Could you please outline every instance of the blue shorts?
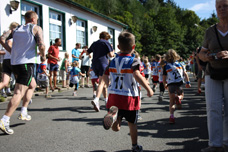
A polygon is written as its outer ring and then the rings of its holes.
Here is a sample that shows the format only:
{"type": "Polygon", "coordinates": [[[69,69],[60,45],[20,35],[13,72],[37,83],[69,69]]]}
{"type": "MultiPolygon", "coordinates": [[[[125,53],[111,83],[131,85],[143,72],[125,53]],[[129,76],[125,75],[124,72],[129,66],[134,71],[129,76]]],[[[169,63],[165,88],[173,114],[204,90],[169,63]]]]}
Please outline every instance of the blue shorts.
{"type": "Polygon", "coordinates": [[[48,66],[49,71],[58,71],[59,67],[59,65],[57,64],[51,64],[53,63],[49,64],[49,68],[48,66]]]}
{"type": "Polygon", "coordinates": [[[99,77],[99,76],[103,76],[104,72],[108,65],[102,64],[96,64],[98,65],[93,66],[95,65],[92,65],[93,70],[95,74],[95,75],[99,77]]]}

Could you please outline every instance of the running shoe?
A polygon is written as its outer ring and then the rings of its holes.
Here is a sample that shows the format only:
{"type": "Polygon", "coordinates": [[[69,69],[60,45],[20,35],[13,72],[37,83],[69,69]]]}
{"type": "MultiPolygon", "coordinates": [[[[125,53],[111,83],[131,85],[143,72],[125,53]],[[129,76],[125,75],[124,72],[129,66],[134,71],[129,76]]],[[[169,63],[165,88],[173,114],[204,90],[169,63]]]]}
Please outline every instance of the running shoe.
{"type": "Polygon", "coordinates": [[[1,119],[0,122],[0,130],[1,130],[5,133],[9,135],[13,134],[15,132],[11,129],[10,129],[9,125],[5,125],[3,121],[1,119]]]}
{"type": "Polygon", "coordinates": [[[118,112],[118,108],[116,106],[112,106],[109,110],[109,111],[104,117],[103,121],[103,125],[104,129],[106,129],[107,130],[111,128],[113,124],[117,119],[118,112]]]}
{"type": "Polygon", "coordinates": [[[177,109],[181,109],[182,108],[181,101],[181,100],[178,95],[177,97],[176,95],[175,99],[177,107],[177,109]]]}
{"type": "Polygon", "coordinates": [[[75,92],[71,95],[73,96],[77,96],[77,93],[75,92]]]}
{"type": "Polygon", "coordinates": [[[2,95],[2,97],[7,98],[7,96],[4,92],[2,95]]]}
{"type": "Polygon", "coordinates": [[[136,145],[138,146],[133,146],[132,148],[132,152],[143,152],[143,147],[140,145],[136,145]]]}
{"type": "Polygon", "coordinates": [[[169,124],[175,124],[175,118],[173,117],[172,119],[170,116],[169,120],[169,124]]]}
{"type": "Polygon", "coordinates": [[[94,106],[94,110],[97,112],[101,111],[100,110],[99,101],[95,102],[94,100],[90,102],[92,103],[91,104],[94,106]]]}
{"type": "Polygon", "coordinates": [[[206,148],[201,150],[201,152],[227,152],[225,151],[224,151],[223,147],[208,147],[206,148]]]}
{"type": "Polygon", "coordinates": [[[89,85],[85,85],[86,88],[90,88],[90,86],[89,85]]]}
{"type": "Polygon", "coordinates": [[[20,114],[18,117],[18,119],[23,120],[30,121],[31,120],[31,116],[27,114],[28,115],[24,115],[20,114]]]}
{"type": "Polygon", "coordinates": [[[163,98],[160,94],[158,98],[159,102],[162,102],[163,100],[163,98]]]}
{"type": "Polygon", "coordinates": [[[142,118],[139,114],[137,120],[142,120],[142,118]]]}
{"type": "Polygon", "coordinates": [[[51,98],[53,96],[49,95],[45,95],[45,98],[51,98]]]}

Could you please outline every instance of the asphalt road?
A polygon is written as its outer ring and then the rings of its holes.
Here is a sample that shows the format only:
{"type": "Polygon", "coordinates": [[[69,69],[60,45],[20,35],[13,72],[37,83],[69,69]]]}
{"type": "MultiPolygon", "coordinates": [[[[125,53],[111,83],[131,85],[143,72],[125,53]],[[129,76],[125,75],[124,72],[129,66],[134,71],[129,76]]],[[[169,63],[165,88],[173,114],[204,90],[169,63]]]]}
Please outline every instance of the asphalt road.
{"type": "MultiPolygon", "coordinates": [[[[91,104],[92,96],[92,88],[80,88],[77,97],[72,96],[73,90],[64,91],[59,93],[53,93],[51,99],[45,99],[43,95],[34,97],[33,102],[29,107],[29,113],[32,117],[32,120],[28,122],[16,119],[20,112],[20,106],[11,118],[11,127],[14,131],[14,135],[6,135],[0,131],[0,152],[115,152],[129,152],[131,148],[131,144],[128,125],[124,120],[120,132],[114,132],[110,130],[104,130],[102,124],[102,119],[106,112],[103,99],[100,101],[102,110],[98,113],[94,111],[91,104]]],[[[205,100],[203,95],[196,95],[196,82],[192,82],[192,88],[188,89],[184,89],[185,95],[182,105],[182,110],[175,110],[176,124],[172,125],[168,124],[169,114],[169,100],[167,91],[166,91],[163,102],[158,102],[158,89],[152,98],[147,98],[145,90],[142,91],[143,98],[141,110],[140,114],[143,119],[138,122],[138,143],[143,146],[144,152],[198,152],[203,148],[207,147],[208,139],[206,121],[206,109],[205,100]]],[[[0,103],[0,118],[4,113],[8,102],[0,103]]]]}

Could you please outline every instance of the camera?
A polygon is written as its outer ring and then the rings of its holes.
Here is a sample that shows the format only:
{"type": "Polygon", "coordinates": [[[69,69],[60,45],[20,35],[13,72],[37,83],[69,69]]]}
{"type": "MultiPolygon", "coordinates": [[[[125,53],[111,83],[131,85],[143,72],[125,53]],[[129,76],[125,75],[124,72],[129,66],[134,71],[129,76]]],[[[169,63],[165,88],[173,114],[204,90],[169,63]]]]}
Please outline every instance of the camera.
{"type": "Polygon", "coordinates": [[[218,53],[211,53],[208,55],[214,58],[212,59],[218,59],[217,54],[218,53]]]}

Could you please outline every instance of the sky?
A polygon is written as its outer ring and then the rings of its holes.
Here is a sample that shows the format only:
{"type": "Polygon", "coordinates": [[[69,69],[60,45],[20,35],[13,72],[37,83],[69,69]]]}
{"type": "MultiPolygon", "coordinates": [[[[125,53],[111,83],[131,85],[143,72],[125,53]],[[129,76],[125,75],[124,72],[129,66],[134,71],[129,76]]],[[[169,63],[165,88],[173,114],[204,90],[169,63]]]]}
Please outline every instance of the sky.
{"type": "Polygon", "coordinates": [[[215,0],[174,0],[174,1],[177,5],[178,6],[181,8],[187,9],[190,10],[195,11],[196,14],[202,19],[206,19],[210,17],[213,12],[216,13],[215,8],[215,0]]]}

